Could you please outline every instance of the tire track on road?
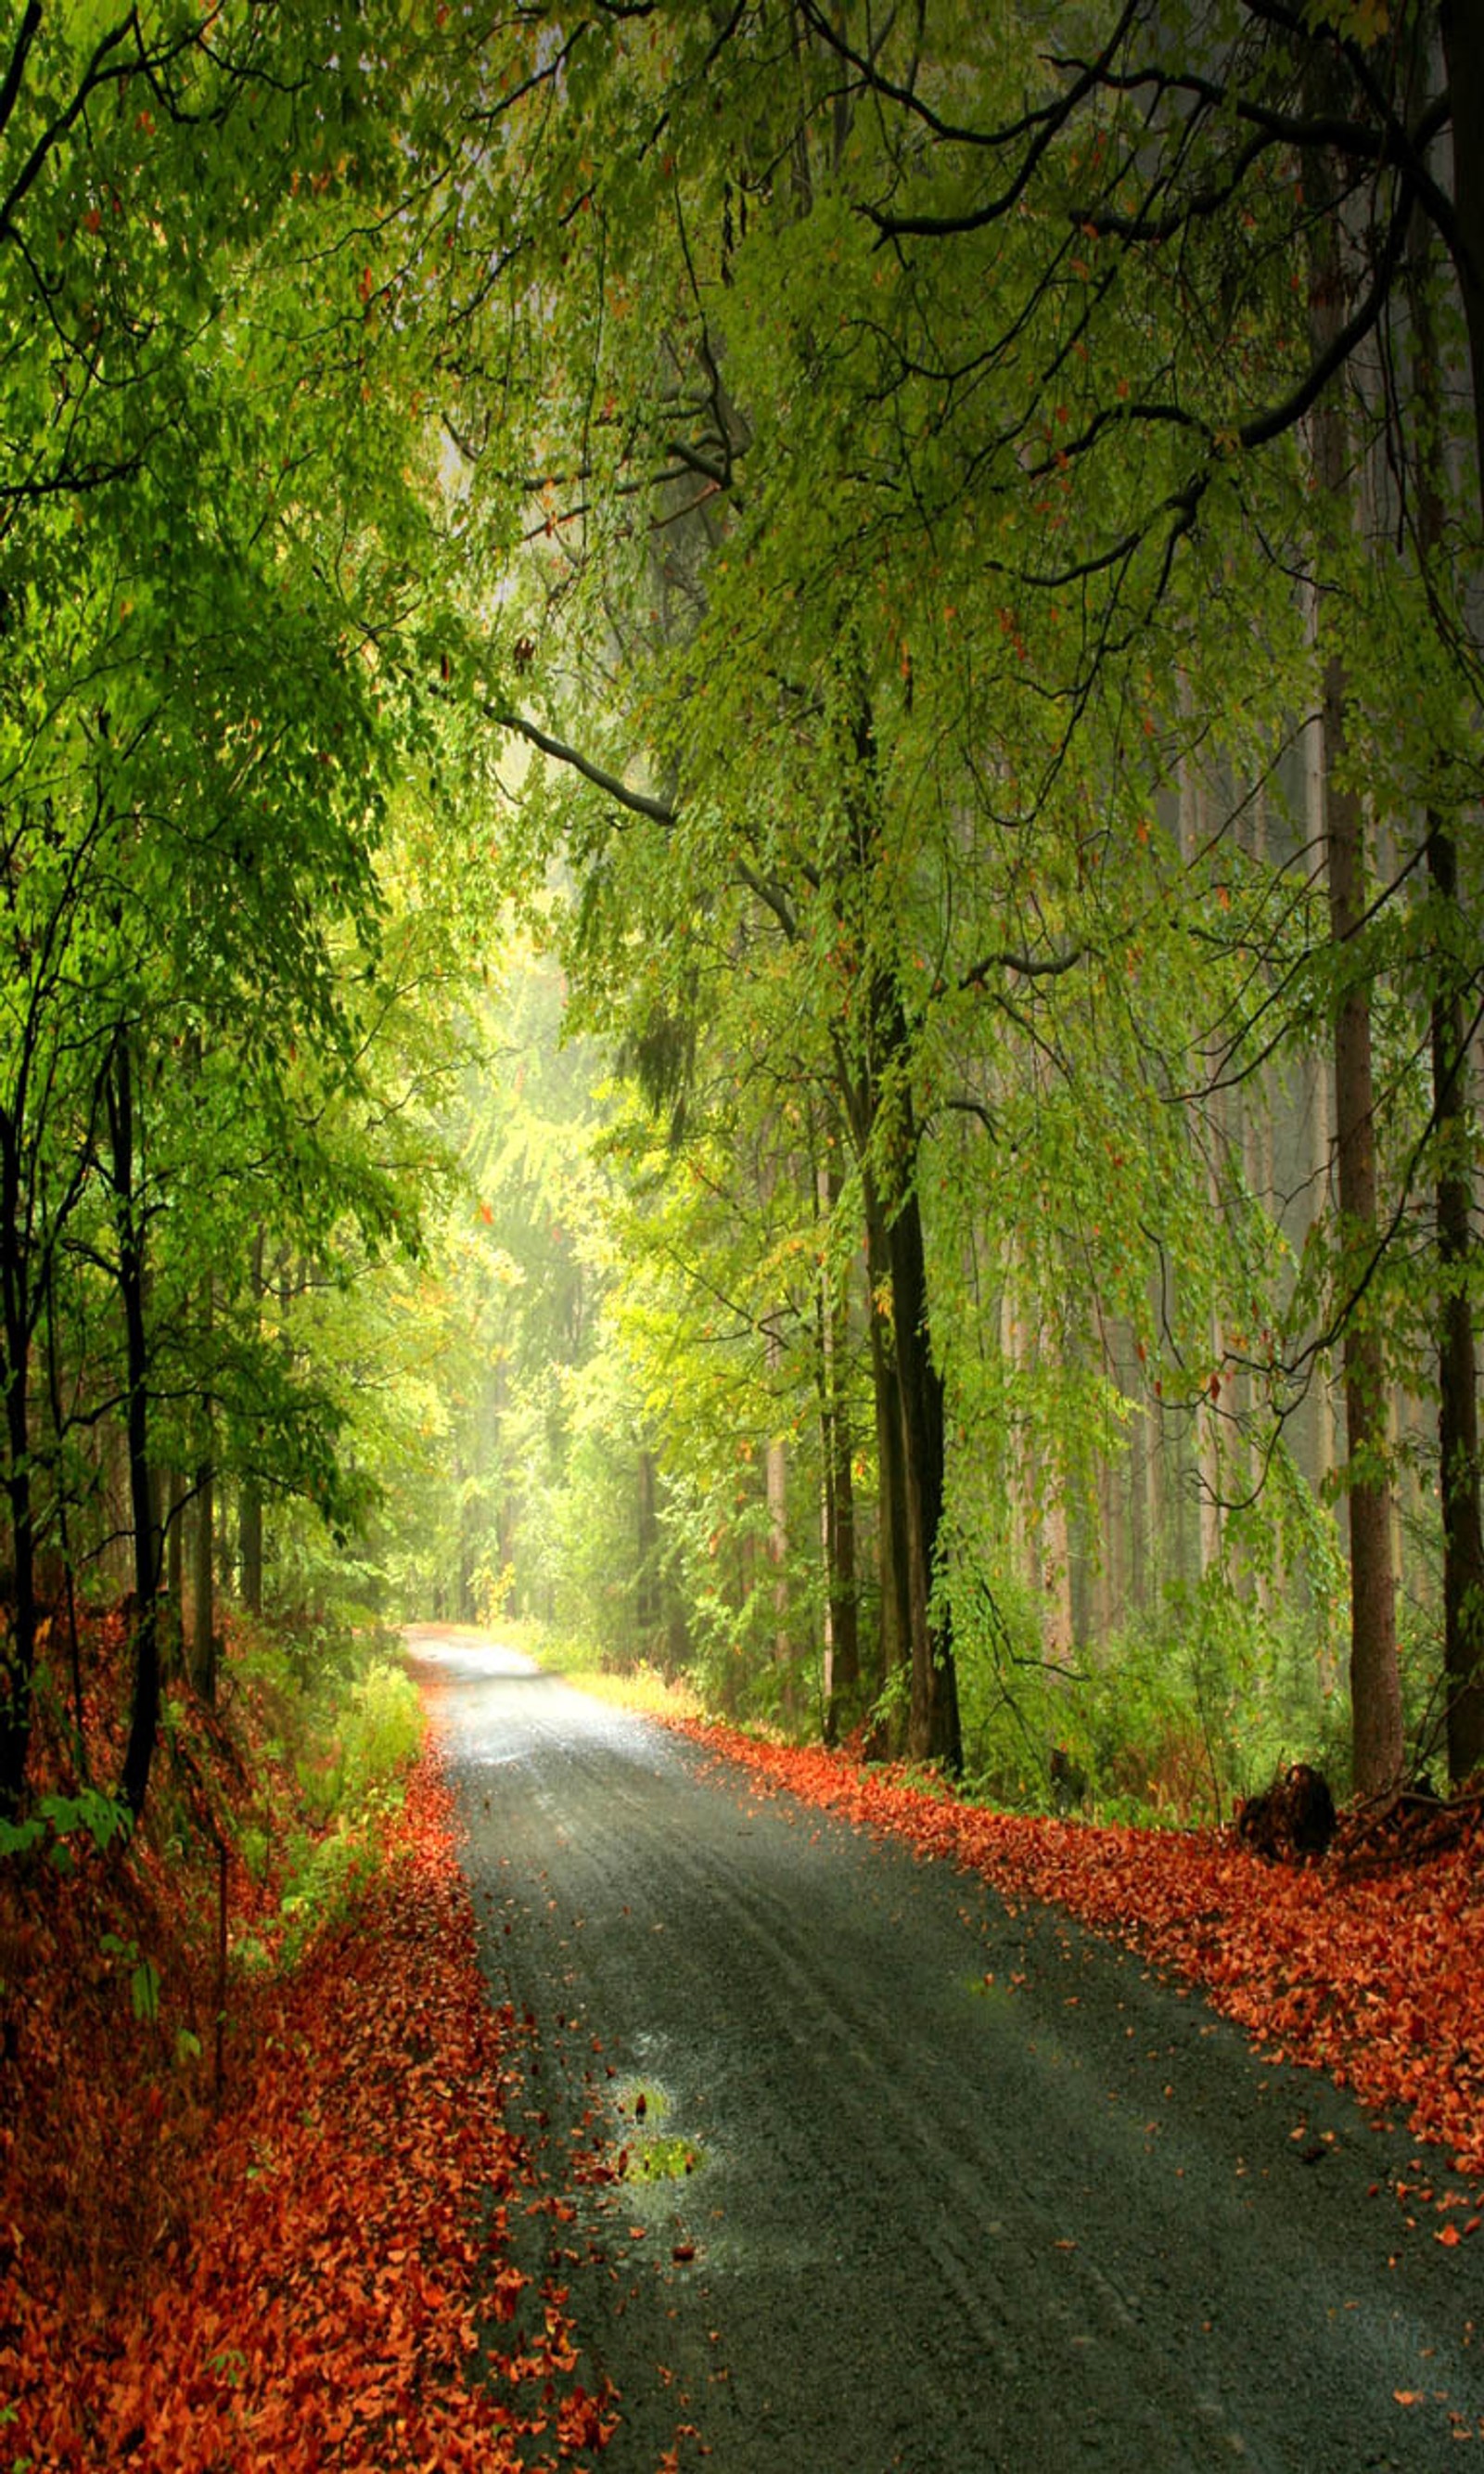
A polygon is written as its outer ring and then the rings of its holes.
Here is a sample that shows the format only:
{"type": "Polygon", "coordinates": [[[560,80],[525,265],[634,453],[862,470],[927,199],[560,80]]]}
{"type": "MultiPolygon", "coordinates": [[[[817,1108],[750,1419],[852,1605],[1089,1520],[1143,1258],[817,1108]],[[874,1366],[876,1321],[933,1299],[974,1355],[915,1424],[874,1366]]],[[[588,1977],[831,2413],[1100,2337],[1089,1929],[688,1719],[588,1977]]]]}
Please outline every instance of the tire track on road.
{"type": "Polygon", "coordinates": [[[1240,2464],[1306,2473],[1454,2462],[1448,2415],[1484,2415],[1459,2280],[1365,2191],[1390,2171],[1375,2137],[1333,2090],[1256,2064],[1231,2030],[1049,1909],[1012,1918],[987,1889],[713,1768],[696,1751],[540,1680],[469,1680],[444,1691],[444,1724],[472,1833],[468,1858],[492,1975],[543,2022],[528,2099],[560,2174],[589,2114],[629,2084],[664,2087],[674,2131],[704,2152],[702,2171],[671,2191],[583,2196],[585,2241],[556,2243],[580,2327],[626,2398],[612,2474],[654,2466],[682,2420],[702,2424],[718,2474],[978,2474],[1084,2462],[1152,2474],[1240,2464]],[[1288,2135],[1301,2112],[1338,2132],[1320,2171],[1298,2165],[1288,2135]],[[1397,2389],[1425,2396],[1426,2412],[1399,2409],[1397,2389]]]}

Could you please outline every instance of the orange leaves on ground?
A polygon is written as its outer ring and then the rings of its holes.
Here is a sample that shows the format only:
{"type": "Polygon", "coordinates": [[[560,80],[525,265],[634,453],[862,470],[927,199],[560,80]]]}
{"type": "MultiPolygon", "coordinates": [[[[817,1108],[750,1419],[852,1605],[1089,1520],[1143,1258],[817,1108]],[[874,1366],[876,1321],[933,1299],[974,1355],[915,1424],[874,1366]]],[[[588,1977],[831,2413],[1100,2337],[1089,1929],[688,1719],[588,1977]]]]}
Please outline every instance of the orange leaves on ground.
{"type": "Polygon", "coordinates": [[[1009,1900],[1049,1900],[1204,1988],[1211,2001],[1278,2057],[1324,2071],[1377,2112],[1400,2107],[1417,2135],[1444,2146],[1460,2173],[1484,2174],[1484,1830],[1476,1820],[1444,1852],[1383,1871],[1349,1877],[1332,1863],[1298,1869],[1261,1863],[1227,1833],[1140,1831],[997,1813],[910,1783],[899,1768],[863,1768],[842,1753],[776,1748],[723,1727],[675,1721],[697,1743],[744,1766],[761,1786],[782,1788],[985,1878],[1009,1900]]]}
{"type": "Polygon", "coordinates": [[[569,2453],[583,2448],[604,2448],[618,2427],[618,2416],[607,2410],[603,2399],[587,2394],[579,2385],[561,2404],[558,2413],[558,2434],[563,2446],[569,2453]]]}
{"type": "MultiPolygon", "coordinates": [[[[294,1976],[261,1984],[237,2024],[224,2112],[178,2150],[175,2204],[124,2273],[90,2282],[40,2255],[18,2221],[0,2226],[0,2387],[11,2413],[5,2450],[39,2474],[137,2462],[164,2474],[222,2474],[250,2464],[299,2474],[321,2468],[493,2474],[533,2463],[516,2436],[536,2434],[549,2466],[603,2445],[614,2425],[607,2401],[575,2382],[576,2341],[557,2296],[530,2297],[504,2249],[506,2208],[523,2195],[524,2166],[502,2117],[514,2075],[512,2018],[493,2011],[477,1970],[468,1895],[452,1851],[450,1801],[429,1757],[415,1771],[383,1871],[347,1923],[322,1936],[294,1976]],[[481,2363],[481,2329],[519,2318],[507,2358],[481,2363]]],[[[69,2186],[59,2164],[51,2198],[84,2219],[109,2193],[69,2186]]],[[[0,2149],[0,2195],[19,2186],[15,2156],[0,2149]]]]}

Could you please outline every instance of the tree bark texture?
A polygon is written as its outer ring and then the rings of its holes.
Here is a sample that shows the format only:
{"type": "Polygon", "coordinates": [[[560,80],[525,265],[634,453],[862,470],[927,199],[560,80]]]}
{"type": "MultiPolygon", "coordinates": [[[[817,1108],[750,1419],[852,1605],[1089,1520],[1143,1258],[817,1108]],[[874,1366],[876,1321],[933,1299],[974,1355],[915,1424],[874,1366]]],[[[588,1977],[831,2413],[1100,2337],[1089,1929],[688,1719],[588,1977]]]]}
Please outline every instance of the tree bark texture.
{"type": "MultiPolygon", "coordinates": [[[[209,1449],[212,1411],[209,1398],[201,1402],[208,1444],[196,1471],[193,1539],[191,1673],[194,1689],[208,1706],[214,1702],[216,1683],[214,1576],[214,1473],[209,1449]]],[[[203,1311],[205,1328],[209,1332],[213,1305],[211,1281],[208,1274],[204,1287],[203,1311]]]]}
{"type": "MultiPolygon", "coordinates": [[[[1362,1796],[1382,1793],[1399,1780],[1404,1758],[1398,1659],[1384,1356],[1380,1335],[1361,1293],[1346,1308],[1343,1342],[1350,1582],[1350,1681],[1353,1784],[1362,1796]]],[[[1347,776],[1348,682],[1342,659],[1330,653],[1322,672],[1323,813],[1330,938],[1340,967],[1341,984],[1334,1032],[1335,1146],[1342,1263],[1359,1273],[1377,1238],[1378,1202],[1370,999],[1350,951],[1365,918],[1365,826],[1360,795],[1347,776]]],[[[1329,206],[1311,260],[1310,323],[1315,345],[1324,350],[1341,329],[1346,295],[1339,184],[1322,158],[1315,170],[1316,203],[1329,206]]],[[[1313,458],[1323,513],[1339,529],[1349,514],[1348,424],[1333,382],[1313,415],[1313,458]]]]}
{"type": "MultiPolygon", "coordinates": [[[[1397,1648],[1385,1367],[1381,1336],[1362,1296],[1348,1310],[1343,1341],[1351,1598],[1350,1684],[1354,1786],[1362,1796],[1381,1793],[1396,1783],[1403,1764],[1402,1719],[1397,1648]]],[[[1341,998],[1335,1030],[1335,1095],[1338,1198],[1344,1250],[1354,1265],[1377,1239],[1378,1202],[1370,1003],[1365,983],[1352,976],[1341,998]]],[[[1345,679],[1338,662],[1326,667],[1325,689],[1326,851],[1331,938],[1343,955],[1364,917],[1364,834],[1359,795],[1335,779],[1345,761],[1345,679]]]]}
{"type": "MultiPolygon", "coordinates": [[[[1460,906],[1455,835],[1445,816],[1429,813],[1426,850],[1430,890],[1440,915],[1429,1029],[1437,1168],[1439,1455],[1444,1576],[1444,1665],[1448,1774],[1456,1785],[1484,1764],[1484,1524],[1481,1519],[1476,1345],[1472,1302],[1472,1185],[1469,1126],[1469,1060],[1465,1000],[1470,932],[1460,906]]],[[[1418,216],[1409,265],[1409,297],[1415,334],[1420,439],[1417,491],[1419,552],[1424,568],[1443,555],[1446,529],[1440,428],[1442,389],[1432,311],[1430,231],[1418,216]]]]}
{"type": "MultiPolygon", "coordinates": [[[[824,1685],[824,1734],[827,1743],[839,1740],[842,1716],[849,1725],[860,1715],[861,1669],[856,1562],[856,1528],[850,1425],[844,1389],[848,1353],[847,1303],[824,1264],[821,1269],[817,1297],[816,1368],[819,1397],[821,1462],[821,1538],[826,1586],[824,1685]]],[[[827,1163],[817,1170],[816,1188],[821,1231],[826,1230],[839,1200],[839,1179],[827,1163]]]]}
{"type": "Polygon", "coordinates": [[[150,1437],[144,1239],[135,1186],[135,1132],[133,1069],[126,1036],[119,1034],[108,1094],[114,1212],[118,1249],[118,1281],[126,1336],[126,1420],[130,1501],[134,1531],[134,1692],[121,1783],[122,1793],[135,1818],[143,1811],[158,1735],[160,1702],[158,1607],[161,1555],[149,1454],[150,1437]]]}
{"type": "Polygon", "coordinates": [[[17,1811],[24,1792],[34,1715],[34,1678],[40,1613],[36,1498],[32,1479],[31,1361],[36,1301],[23,1168],[24,1102],[0,1113],[0,1382],[3,1386],[6,1451],[5,1500],[10,1529],[10,1586],[0,1588],[0,1816],[17,1811]]]}
{"type": "Polygon", "coordinates": [[[1474,433],[1480,497],[1484,501],[1484,10],[1477,0],[1442,0],[1441,28],[1450,95],[1455,210],[1457,236],[1453,258],[1468,328],[1474,414],[1474,433]]]}
{"type": "MultiPolygon", "coordinates": [[[[1468,1275],[1473,1251],[1472,1181],[1469,1175],[1468,1060],[1464,1004],[1455,981],[1435,992],[1431,1012],[1432,1071],[1439,1166],[1436,1194],[1439,1268],[1439,1416],[1440,1487],[1444,1540],[1445,1667],[1448,1778],[1459,1784],[1484,1763],[1484,1530],[1480,1510],[1481,1482],[1475,1339],[1468,1275]]],[[[1428,838],[1428,862],[1432,887],[1442,902],[1457,905],[1457,861],[1452,837],[1438,823],[1428,838]]]]}

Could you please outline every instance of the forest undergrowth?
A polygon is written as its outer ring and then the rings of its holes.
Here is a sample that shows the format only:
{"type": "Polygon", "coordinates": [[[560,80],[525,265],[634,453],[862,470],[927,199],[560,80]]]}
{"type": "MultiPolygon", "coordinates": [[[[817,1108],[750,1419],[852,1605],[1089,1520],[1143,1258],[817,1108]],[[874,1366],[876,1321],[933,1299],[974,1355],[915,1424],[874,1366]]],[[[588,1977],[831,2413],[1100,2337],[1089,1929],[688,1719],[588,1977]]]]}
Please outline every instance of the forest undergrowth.
{"type": "Polygon", "coordinates": [[[164,2474],[265,2466],[436,2474],[582,2464],[613,2427],[605,2399],[586,2392],[564,2292],[533,2290],[507,2255],[511,2213],[547,2204],[505,2119],[523,2037],[509,2011],[493,2008],[475,1964],[474,1916],[455,1853],[451,1801],[428,1748],[347,1815],[295,1775],[251,1703],[236,1704],[230,1732],[188,1704],[175,1713],[166,1770],[137,1837],[109,1831],[104,1799],[79,1790],[54,1729],[43,1834],[0,1861],[0,2469],[9,2474],[135,2464],[164,2474]]]}
{"type": "Polygon", "coordinates": [[[1389,2127],[1401,2121],[1428,2149],[1396,2186],[1399,2200],[1438,2211],[1437,2240],[1448,2247],[1484,2228],[1484,1807],[1462,1806],[1444,1833],[1360,1811],[1347,1814],[1325,1859],[1302,1864],[1263,1861],[1228,1830],[1166,1831],[995,1812],[897,1765],[866,1764],[844,1751],[791,1748],[713,1722],[673,1721],[698,1746],[743,1768],[759,1792],[786,1792],[986,1879],[1010,1904],[1048,1901],[1204,1992],[1215,2008],[1242,2025],[1266,2057],[1324,2072],[1389,2127]]]}

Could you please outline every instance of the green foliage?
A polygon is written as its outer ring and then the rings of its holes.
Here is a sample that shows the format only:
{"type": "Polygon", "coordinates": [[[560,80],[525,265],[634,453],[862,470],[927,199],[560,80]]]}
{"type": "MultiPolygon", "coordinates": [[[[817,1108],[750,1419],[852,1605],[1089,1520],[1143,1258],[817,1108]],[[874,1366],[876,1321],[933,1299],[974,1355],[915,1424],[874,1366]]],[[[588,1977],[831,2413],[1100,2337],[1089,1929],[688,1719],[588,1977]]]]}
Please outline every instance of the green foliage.
{"type": "Polygon", "coordinates": [[[385,1861],[375,1832],[342,1815],[328,1831],[320,1834],[297,1833],[286,1850],[280,1910],[284,1928],[280,1963],[291,1968],[308,1943],[353,1911],[385,1861]]]}
{"type": "MultiPolygon", "coordinates": [[[[273,1731],[277,1750],[297,1777],[306,1809],[318,1825],[336,1824],[356,1830],[397,1795],[397,1782],[423,1741],[425,1723],[417,1690],[402,1662],[379,1642],[323,1624],[285,1635],[260,1631],[246,1635],[231,1662],[232,1690],[251,1703],[273,1731]]],[[[257,1838],[242,1852],[251,1871],[265,1852],[257,1838]]]]}
{"type": "Polygon", "coordinates": [[[127,1806],[94,1788],[85,1788],[72,1795],[49,1793],[37,1798],[32,1809],[18,1823],[0,1819],[0,1856],[27,1854],[44,1845],[52,1867],[61,1873],[72,1871],[76,1859],[68,1839],[84,1838],[98,1854],[129,1836],[134,1821],[127,1806]]]}
{"type": "Polygon", "coordinates": [[[107,1932],[100,1938],[99,1949],[104,1957],[119,1961],[127,1969],[133,2016],[137,2025],[152,2026],[158,2023],[159,2012],[160,1976],[153,1960],[141,1953],[136,1941],[107,1932]]]}
{"type": "Polygon", "coordinates": [[[1195,1589],[1173,1582],[1149,1613],[1062,1661],[1043,1656],[1040,1609],[1024,1584],[1001,1576],[956,1617],[970,1790],[1008,1808],[1044,1810],[1057,1807],[1049,1761],[1052,1745],[1060,1744],[1088,1782],[1089,1808],[1101,1819],[1160,1825],[1218,1822],[1292,1759],[1314,1760],[1342,1793],[1348,1780],[1347,1714],[1325,1654],[1325,1632],[1312,1606],[1271,1611],[1258,1597],[1212,1572],[1195,1589]]]}
{"type": "Polygon", "coordinates": [[[265,1776],[268,1808],[238,1836],[237,1853],[251,1878],[276,1886],[278,1930],[239,1935],[233,1943],[234,1965],[251,1970],[289,1964],[314,1935],[349,1912],[384,1863],[384,1824],[401,1800],[401,1781],[424,1740],[425,1721],[417,1690],[401,1661],[380,1641],[323,1626],[291,1634],[235,1623],[225,1677],[237,1719],[264,1734],[275,1766],[265,1776]]]}
{"type": "Polygon", "coordinates": [[[375,1799],[383,1799],[422,1744],[426,1725],[415,1686],[401,1663],[375,1659],[355,1681],[340,1725],[337,1803],[362,1807],[375,1799]]]}
{"type": "MultiPolygon", "coordinates": [[[[1304,156],[1249,142],[1329,80],[1358,126],[1432,73],[1413,20],[1360,7],[1286,31],[1242,0],[1169,26],[1156,75],[1145,11],[1108,24],[1113,75],[1072,91],[1033,11],[835,9],[529,8],[495,31],[457,11],[360,12],[352,83],[338,5],[211,11],[26,20],[1,148],[5,533],[0,540],[0,1139],[15,1201],[0,1232],[5,1363],[46,1368],[0,1455],[12,1533],[106,1559],[114,1520],[95,1439],[127,1411],[156,1470],[266,1510],[268,1608],[297,1635],[284,1727],[326,1817],[362,1805],[402,1720],[340,1643],[394,1612],[538,1617],[621,1666],[690,1664],[718,1705],[799,1732],[821,1717],[825,1613],[852,1592],[866,1637],[850,1710],[910,1710],[889,1551],[960,1661],[972,1765],[1010,1798],[1038,1795],[1042,1740],[1063,1731],[1128,1808],[1191,1810],[1231,1792],[1236,1753],[1322,1736],[1332,1723],[1338,1504],[1351,1479],[1320,1397],[1347,1328],[1380,1333],[1388,1381],[1430,1405],[1444,1292],[1479,1302],[1479,1255],[1441,1264],[1435,1192],[1477,1164],[1434,1104],[1436,1007],[1472,988],[1478,837],[1448,895],[1424,860],[1480,794],[1475,499],[1461,487],[1467,336],[1427,252],[1389,256],[1396,149],[1355,155],[1351,277],[1386,290],[1395,385],[1329,378],[1375,509],[1328,502],[1307,468],[1315,234],[1304,156]],[[1375,1023],[1383,1218],[1344,1225],[1316,1155],[1335,1022],[1363,998],[1375,1023]],[[1312,715],[1342,673],[1349,718],[1334,783],[1365,788],[1386,863],[1338,938],[1318,879],[1312,715]],[[915,1564],[881,1445],[918,1312],[943,1403],[942,1504],[915,1564]],[[855,1569],[822,1567],[819,1505],[834,1492],[854,1540],[855,1569]],[[922,1298],[893,1291],[891,1242],[922,1236],[922,1298]]],[[[1419,1599],[1434,1589],[1438,1495],[1424,1471],[1419,1599]]],[[[1419,1605],[1413,1725],[1425,1728],[1431,1613],[1419,1605]]]]}

